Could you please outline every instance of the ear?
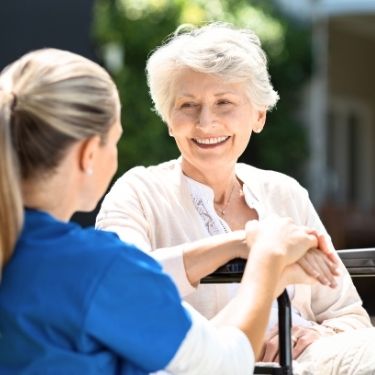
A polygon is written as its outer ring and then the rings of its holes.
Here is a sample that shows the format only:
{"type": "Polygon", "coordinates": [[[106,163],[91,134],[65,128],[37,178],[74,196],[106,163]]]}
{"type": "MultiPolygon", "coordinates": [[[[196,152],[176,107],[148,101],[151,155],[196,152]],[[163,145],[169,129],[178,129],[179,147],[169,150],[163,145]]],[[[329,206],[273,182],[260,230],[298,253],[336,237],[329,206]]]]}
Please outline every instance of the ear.
{"type": "Polygon", "coordinates": [[[79,164],[82,172],[88,175],[92,175],[94,171],[95,163],[97,152],[100,146],[101,141],[100,137],[97,135],[89,138],[83,141],[81,147],[79,157],[79,164]]]}
{"type": "Polygon", "coordinates": [[[168,133],[170,137],[173,137],[173,132],[170,126],[168,126],[168,133]]]}
{"type": "Polygon", "coordinates": [[[267,111],[265,110],[267,109],[261,109],[263,110],[258,110],[256,116],[256,120],[253,127],[253,131],[256,133],[260,133],[262,131],[265,124],[267,111]]]}

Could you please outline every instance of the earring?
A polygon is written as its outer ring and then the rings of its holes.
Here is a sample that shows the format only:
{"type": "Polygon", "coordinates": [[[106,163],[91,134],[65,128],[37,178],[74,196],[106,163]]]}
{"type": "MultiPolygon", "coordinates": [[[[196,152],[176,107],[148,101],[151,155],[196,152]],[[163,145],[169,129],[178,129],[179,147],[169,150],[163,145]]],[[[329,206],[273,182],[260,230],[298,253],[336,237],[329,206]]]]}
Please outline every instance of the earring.
{"type": "Polygon", "coordinates": [[[86,175],[90,176],[93,175],[93,170],[91,167],[85,170],[86,175]]]}

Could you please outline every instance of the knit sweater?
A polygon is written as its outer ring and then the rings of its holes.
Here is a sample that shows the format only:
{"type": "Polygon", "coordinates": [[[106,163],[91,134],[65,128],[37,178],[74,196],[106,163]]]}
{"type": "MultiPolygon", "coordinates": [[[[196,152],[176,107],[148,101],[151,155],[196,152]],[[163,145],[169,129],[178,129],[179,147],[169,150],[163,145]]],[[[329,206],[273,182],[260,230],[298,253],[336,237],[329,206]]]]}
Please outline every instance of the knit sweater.
{"type": "MultiPolygon", "coordinates": [[[[181,160],[177,159],[149,167],[135,167],[124,174],[114,185],[105,198],[97,218],[97,228],[117,232],[121,239],[134,244],[157,259],[174,280],[184,298],[206,317],[210,318],[226,305],[233,294],[233,284],[201,284],[196,288],[190,284],[184,268],[183,253],[185,243],[201,239],[208,236],[207,230],[192,201],[189,188],[181,169],[181,160]]],[[[295,284],[292,306],[300,313],[303,318],[312,322],[314,328],[325,334],[331,334],[338,331],[371,326],[369,316],[362,306],[362,302],[344,266],[340,261],[340,276],[337,280],[338,286],[334,289],[319,284],[309,285],[295,284]]],[[[236,175],[251,191],[262,204],[266,214],[274,214],[291,217],[295,223],[315,228],[320,232],[327,233],[309,198],[306,190],[294,179],[278,172],[262,170],[239,162],[236,166],[236,175]]]]}

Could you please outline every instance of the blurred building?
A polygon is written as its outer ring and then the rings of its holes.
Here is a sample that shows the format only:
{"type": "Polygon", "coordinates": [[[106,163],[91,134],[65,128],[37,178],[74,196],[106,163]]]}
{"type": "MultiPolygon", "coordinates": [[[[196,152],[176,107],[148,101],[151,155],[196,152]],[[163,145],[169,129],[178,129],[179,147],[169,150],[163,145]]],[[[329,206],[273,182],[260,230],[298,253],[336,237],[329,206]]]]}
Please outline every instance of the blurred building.
{"type": "Polygon", "coordinates": [[[375,0],[367,1],[353,0],[277,0],[287,12],[304,22],[312,22],[313,76],[306,90],[306,101],[304,113],[309,135],[311,153],[307,173],[308,188],[313,201],[320,212],[322,219],[333,238],[337,248],[375,246],[375,62],[375,0]]]}

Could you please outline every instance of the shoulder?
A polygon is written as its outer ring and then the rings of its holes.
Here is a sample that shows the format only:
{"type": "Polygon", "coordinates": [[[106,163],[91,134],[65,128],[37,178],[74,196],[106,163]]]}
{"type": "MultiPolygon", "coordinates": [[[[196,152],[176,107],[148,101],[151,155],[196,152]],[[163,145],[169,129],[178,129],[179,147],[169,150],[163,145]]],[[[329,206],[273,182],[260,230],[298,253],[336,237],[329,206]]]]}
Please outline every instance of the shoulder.
{"type": "Polygon", "coordinates": [[[97,264],[101,267],[105,264],[109,265],[119,259],[121,259],[122,264],[127,267],[141,267],[152,268],[159,271],[161,267],[154,259],[133,245],[120,240],[117,234],[109,231],[97,230],[93,228],[87,228],[85,229],[80,229],[74,237],[74,245],[80,252],[83,259],[86,259],[87,262],[97,264]]]}
{"type": "Polygon", "coordinates": [[[182,173],[179,160],[171,160],[160,164],[146,167],[142,166],[138,166],[131,169],[122,175],[114,184],[111,188],[109,194],[112,198],[116,197],[122,201],[126,195],[128,198],[135,197],[147,200],[154,194],[160,195],[171,194],[175,195],[176,187],[180,186],[182,178],[182,173]]]}
{"type": "Polygon", "coordinates": [[[266,170],[258,168],[242,163],[238,163],[236,167],[237,173],[241,180],[255,192],[267,194],[273,193],[282,194],[295,194],[304,196],[308,195],[306,189],[294,178],[283,173],[271,170],[266,170]]]}
{"type": "Polygon", "coordinates": [[[181,169],[180,164],[178,160],[171,160],[157,165],[147,166],[149,167],[142,166],[138,166],[133,168],[126,172],[120,177],[118,181],[137,182],[141,182],[150,179],[157,180],[161,180],[165,178],[170,178],[181,173],[181,169]]]}

